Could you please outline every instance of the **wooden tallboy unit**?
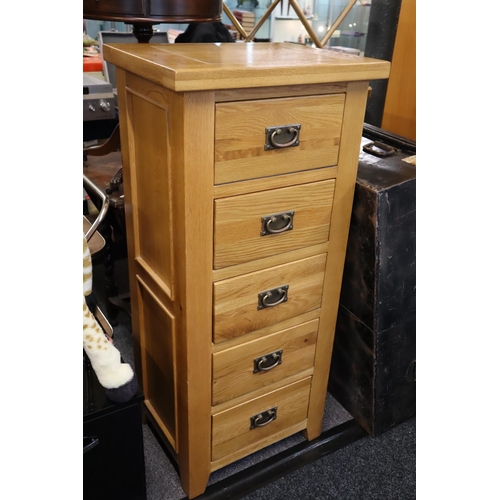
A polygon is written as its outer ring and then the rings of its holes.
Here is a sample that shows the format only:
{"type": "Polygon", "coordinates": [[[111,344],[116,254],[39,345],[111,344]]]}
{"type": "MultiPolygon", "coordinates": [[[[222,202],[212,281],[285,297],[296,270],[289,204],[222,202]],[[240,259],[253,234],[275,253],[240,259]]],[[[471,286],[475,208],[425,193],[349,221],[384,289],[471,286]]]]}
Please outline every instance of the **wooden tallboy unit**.
{"type": "Polygon", "coordinates": [[[389,77],[389,62],[349,56],[294,44],[268,43],[217,44],[105,45],[104,58],[117,66],[117,75],[133,328],[136,345],[136,367],[145,395],[147,413],[166,438],[178,462],[182,485],[190,499],[203,493],[211,472],[301,430],[309,441],[320,436],[369,80],[389,77]]]}

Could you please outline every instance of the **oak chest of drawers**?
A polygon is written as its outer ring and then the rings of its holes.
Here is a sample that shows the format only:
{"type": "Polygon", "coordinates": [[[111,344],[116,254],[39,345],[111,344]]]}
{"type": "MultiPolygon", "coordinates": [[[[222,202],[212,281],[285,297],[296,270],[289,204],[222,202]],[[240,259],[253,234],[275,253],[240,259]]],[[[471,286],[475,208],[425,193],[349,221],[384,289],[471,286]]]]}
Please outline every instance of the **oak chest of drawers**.
{"type": "Polygon", "coordinates": [[[103,56],[117,67],[118,90],[133,327],[137,355],[136,366],[145,395],[146,412],[165,437],[178,462],[182,485],[190,499],[203,493],[211,472],[301,430],[309,440],[320,436],[364,115],[369,80],[389,77],[389,63],[372,59],[345,57],[322,50],[291,44],[267,43],[220,44],[105,45],[103,56]]]}

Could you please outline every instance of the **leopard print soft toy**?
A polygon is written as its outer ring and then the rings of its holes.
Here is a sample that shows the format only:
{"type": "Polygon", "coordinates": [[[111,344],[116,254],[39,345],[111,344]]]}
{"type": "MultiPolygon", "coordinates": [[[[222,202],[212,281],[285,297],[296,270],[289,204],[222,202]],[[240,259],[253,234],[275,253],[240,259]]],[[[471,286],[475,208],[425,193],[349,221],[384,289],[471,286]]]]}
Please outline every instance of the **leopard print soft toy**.
{"type": "Polygon", "coordinates": [[[113,344],[112,340],[105,334],[89,308],[86,299],[92,293],[92,266],[91,255],[86,238],[84,234],[83,239],[83,346],[100,384],[105,388],[108,398],[116,402],[125,402],[131,399],[137,392],[138,384],[134,371],[129,364],[121,362],[121,354],[113,344]]]}

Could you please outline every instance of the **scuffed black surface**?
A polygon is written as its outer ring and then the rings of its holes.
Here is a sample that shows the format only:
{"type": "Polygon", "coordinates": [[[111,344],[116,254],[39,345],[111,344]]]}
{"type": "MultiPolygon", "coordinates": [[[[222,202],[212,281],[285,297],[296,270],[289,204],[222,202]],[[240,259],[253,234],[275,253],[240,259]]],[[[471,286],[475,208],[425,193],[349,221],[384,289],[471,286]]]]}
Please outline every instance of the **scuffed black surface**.
{"type": "MultiPolygon", "coordinates": [[[[416,385],[415,381],[416,339],[416,167],[404,161],[412,153],[411,148],[404,152],[396,148],[392,156],[380,158],[361,151],[351,220],[329,382],[329,391],[372,436],[377,436],[416,413],[416,385]]],[[[361,145],[371,141],[364,137],[361,145]]],[[[380,134],[385,140],[389,134],[380,134]]]]}

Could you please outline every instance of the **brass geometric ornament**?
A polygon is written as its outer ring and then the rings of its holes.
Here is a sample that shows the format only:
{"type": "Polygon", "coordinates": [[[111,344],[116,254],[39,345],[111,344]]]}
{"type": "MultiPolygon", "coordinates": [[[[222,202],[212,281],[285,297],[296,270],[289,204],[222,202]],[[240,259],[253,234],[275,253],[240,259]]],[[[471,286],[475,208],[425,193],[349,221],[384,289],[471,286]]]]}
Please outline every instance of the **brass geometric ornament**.
{"type": "MultiPolygon", "coordinates": [[[[355,4],[357,0],[351,0],[330,27],[321,41],[314,31],[296,0],[288,0],[290,6],[292,7],[311,39],[318,48],[323,48],[327,43],[335,31],[355,4]]],[[[223,9],[226,14],[242,37],[247,42],[251,42],[261,27],[273,11],[283,0],[274,0],[263,15],[250,33],[247,33],[225,3],[223,3],[223,9]]]]}

